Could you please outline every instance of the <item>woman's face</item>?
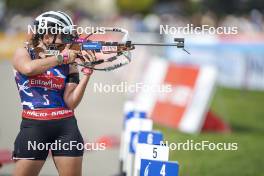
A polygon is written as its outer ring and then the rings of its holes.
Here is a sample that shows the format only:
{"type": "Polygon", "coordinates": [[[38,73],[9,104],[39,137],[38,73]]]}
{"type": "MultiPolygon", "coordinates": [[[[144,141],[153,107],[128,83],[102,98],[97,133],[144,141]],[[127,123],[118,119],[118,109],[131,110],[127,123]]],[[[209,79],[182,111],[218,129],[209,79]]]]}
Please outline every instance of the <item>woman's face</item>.
{"type": "MultiPolygon", "coordinates": [[[[53,43],[53,42],[55,35],[45,34],[43,39],[43,43],[46,45],[54,44],[53,43]]],[[[61,35],[62,34],[57,34],[56,37],[55,43],[58,44],[62,44],[61,35]]]]}
{"type": "Polygon", "coordinates": [[[61,51],[66,48],[64,47],[67,45],[63,44],[61,37],[61,34],[57,34],[55,41],[55,43],[54,40],[55,35],[44,35],[44,37],[42,41],[42,45],[41,42],[39,46],[45,48],[46,48],[50,45],[52,45],[53,47],[53,44],[55,44],[56,48],[61,51]]]}

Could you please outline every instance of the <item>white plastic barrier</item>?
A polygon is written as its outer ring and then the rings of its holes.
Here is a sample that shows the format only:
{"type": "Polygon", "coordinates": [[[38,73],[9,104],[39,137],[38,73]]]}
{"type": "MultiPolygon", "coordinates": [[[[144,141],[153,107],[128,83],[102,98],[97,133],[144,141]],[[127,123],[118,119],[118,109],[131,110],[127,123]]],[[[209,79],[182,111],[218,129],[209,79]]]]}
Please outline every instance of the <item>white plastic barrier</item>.
{"type": "Polygon", "coordinates": [[[133,161],[129,153],[129,146],[130,142],[131,132],[137,132],[141,130],[145,131],[149,131],[152,130],[152,126],[153,124],[152,120],[148,119],[146,113],[143,111],[137,111],[136,107],[134,106],[133,102],[129,101],[125,103],[124,110],[125,117],[123,126],[123,130],[121,134],[120,147],[120,174],[123,175],[129,171],[129,173],[132,173],[133,167],[132,169],[133,161]]]}

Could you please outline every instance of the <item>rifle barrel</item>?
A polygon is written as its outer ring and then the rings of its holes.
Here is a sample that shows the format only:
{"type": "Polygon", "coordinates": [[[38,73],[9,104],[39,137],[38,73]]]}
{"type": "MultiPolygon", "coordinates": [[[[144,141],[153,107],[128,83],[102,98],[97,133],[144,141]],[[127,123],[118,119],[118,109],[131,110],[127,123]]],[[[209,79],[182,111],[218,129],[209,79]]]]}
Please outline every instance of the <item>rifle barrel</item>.
{"type": "Polygon", "coordinates": [[[132,43],[132,45],[136,45],[149,46],[177,46],[180,44],[176,43],[132,43]]]}

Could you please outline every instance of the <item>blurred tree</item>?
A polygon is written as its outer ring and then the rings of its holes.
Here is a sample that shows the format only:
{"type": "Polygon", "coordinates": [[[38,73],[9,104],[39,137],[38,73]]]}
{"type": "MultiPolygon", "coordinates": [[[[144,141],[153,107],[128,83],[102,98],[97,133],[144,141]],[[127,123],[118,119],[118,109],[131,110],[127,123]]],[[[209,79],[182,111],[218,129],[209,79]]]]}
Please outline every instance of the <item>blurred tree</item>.
{"type": "Polygon", "coordinates": [[[264,1],[262,0],[248,0],[248,6],[245,6],[249,9],[247,10],[257,9],[263,12],[262,13],[264,12],[264,1]]]}
{"type": "Polygon", "coordinates": [[[179,13],[182,15],[186,15],[186,16],[198,14],[203,14],[209,11],[213,12],[218,16],[223,16],[227,14],[236,14],[240,15],[247,14],[253,9],[256,9],[263,13],[264,13],[264,0],[156,0],[156,5],[157,7],[161,7],[165,5],[167,5],[167,9],[172,9],[177,7],[178,11],[174,11],[174,13],[179,13]]]}
{"type": "Polygon", "coordinates": [[[240,15],[243,14],[248,13],[253,9],[257,9],[261,11],[264,11],[264,4],[263,0],[202,0],[202,11],[205,12],[209,10],[214,12],[219,16],[221,16],[227,14],[236,14],[240,15]]]}
{"type": "Polygon", "coordinates": [[[202,5],[202,11],[205,12],[209,10],[212,11],[217,14],[221,16],[221,15],[234,13],[236,9],[239,4],[237,4],[238,0],[203,0],[202,5]]]}
{"type": "Polygon", "coordinates": [[[151,9],[155,2],[155,0],[117,0],[116,3],[117,1],[117,6],[121,12],[128,12],[132,13],[134,12],[145,13],[151,10],[151,9]]]}
{"type": "Polygon", "coordinates": [[[46,4],[52,1],[53,0],[7,0],[6,3],[6,5],[7,9],[12,10],[14,10],[18,12],[26,12],[35,10],[41,8],[46,4]]]}

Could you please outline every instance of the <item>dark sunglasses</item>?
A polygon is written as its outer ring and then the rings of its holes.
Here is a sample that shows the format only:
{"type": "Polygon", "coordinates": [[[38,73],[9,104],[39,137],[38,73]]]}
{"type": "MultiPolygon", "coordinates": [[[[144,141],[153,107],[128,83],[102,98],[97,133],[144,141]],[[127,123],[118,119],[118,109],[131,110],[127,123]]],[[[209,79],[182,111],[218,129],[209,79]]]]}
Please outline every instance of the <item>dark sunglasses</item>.
{"type": "Polygon", "coordinates": [[[74,42],[78,37],[78,35],[76,34],[61,34],[61,37],[62,43],[67,44],[74,42]]]}

